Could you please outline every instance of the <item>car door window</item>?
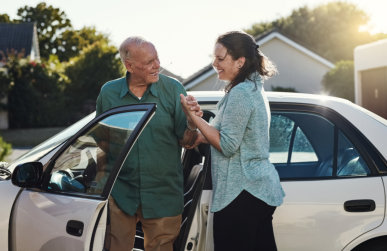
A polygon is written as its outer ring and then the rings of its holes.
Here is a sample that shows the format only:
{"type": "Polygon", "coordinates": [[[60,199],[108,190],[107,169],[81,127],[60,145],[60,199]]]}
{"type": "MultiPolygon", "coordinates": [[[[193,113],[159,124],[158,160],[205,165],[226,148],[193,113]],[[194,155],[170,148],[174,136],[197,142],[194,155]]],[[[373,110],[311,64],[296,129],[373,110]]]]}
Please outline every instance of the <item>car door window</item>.
{"type": "Polygon", "coordinates": [[[297,127],[295,133],[294,141],[293,144],[293,148],[290,161],[293,163],[300,162],[316,162],[318,159],[314,149],[313,148],[310,142],[303,132],[300,128],[301,127],[297,127]]]}
{"type": "Polygon", "coordinates": [[[145,111],[130,112],[114,114],[100,121],[80,136],[75,139],[58,157],[53,165],[47,189],[50,191],[61,192],[84,193],[90,195],[99,195],[102,193],[110,174],[110,171],[115,163],[132,132],[144,115],[145,111]]]}
{"type": "Polygon", "coordinates": [[[371,173],[365,162],[363,158],[358,151],[349,140],[343,133],[342,131],[339,131],[338,138],[338,161],[337,176],[365,176],[371,173]]]}
{"type": "Polygon", "coordinates": [[[304,112],[273,112],[272,116],[270,132],[270,160],[276,167],[282,179],[301,179],[318,178],[364,176],[370,174],[370,171],[362,157],[351,142],[337,126],[329,120],[322,116],[317,114],[304,112]]]}
{"type": "Polygon", "coordinates": [[[270,140],[270,161],[273,163],[286,163],[288,159],[289,149],[291,138],[292,133],[294,126],[294,121],[285,116],[278,114],[273,114],[271,119],[270,140]]]}

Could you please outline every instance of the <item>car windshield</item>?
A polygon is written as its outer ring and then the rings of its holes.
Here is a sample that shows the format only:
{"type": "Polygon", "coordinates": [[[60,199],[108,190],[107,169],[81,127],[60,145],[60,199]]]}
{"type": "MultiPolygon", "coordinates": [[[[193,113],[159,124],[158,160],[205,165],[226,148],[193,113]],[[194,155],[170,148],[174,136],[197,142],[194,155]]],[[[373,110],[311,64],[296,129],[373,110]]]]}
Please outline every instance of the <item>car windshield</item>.
{"type": "Polygon", "coordinates": [[[77,132],[95,117],[95,112],[93,112],[69,127],[48,139],[35,147],[14,161],[8,168],[12,171],[18,164],[33,161],[37,161],[43,157],[48,153],[58,146],[63,143],[77,132]]]}

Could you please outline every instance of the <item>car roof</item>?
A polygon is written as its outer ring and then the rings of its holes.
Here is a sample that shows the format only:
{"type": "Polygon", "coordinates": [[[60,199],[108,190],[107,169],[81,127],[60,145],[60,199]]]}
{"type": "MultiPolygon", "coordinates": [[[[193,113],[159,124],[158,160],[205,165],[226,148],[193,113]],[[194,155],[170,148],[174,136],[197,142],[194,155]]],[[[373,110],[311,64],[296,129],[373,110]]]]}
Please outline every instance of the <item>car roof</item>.
{"type": "MultiPolygon", "coordinates": [[[[387,120],[358,105],[355,104],[348,100],[331,96],[315,94],[296,93],[286,92],[266,92],[269,102],[282,103],[307,104],[321,106],[329,108],[339,113],[357,128],[376,146],[386,160],[387,158],[387,142],[384,137],[387,135],[387,120]]],[[[223,91],[192,91],[187,93],[192,95],[200,102],[217,102],[224,96],[225,92],[223,91]]]]}

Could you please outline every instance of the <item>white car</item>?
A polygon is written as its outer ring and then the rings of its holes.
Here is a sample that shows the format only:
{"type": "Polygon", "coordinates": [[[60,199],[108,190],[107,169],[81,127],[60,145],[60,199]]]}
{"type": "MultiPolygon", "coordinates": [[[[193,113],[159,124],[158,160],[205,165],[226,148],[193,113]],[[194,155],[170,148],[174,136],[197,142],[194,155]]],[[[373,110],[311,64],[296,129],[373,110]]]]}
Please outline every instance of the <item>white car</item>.
{"type": "MultiPolygon", "coordinates": [[[[286,196],[283,204],[275,211],[273,224],[278,250],[387,250],[386,196],[387,170],[387,121],[380,117],[346,100],[331,97],[315,95],[267,92],[272,112],[270,161],[277,167],[286,196]]],[[[157,109],[153,104],[143,104],[112,109],[96,118],[92,114],[32,150],[1,172],[3,178],[0,182],[0,250],[102,250],[107,220],[107,198],[124,159],[143,128],[157,109]],[[100,139],[107,131],[110,136],[108,142],[116,146],[117,157],[107,169],[100,162],[101,149],[100,139]]],[[[192,250],[213,251],[211,201],[212,186],[209,145],[202,145],[195,149],[185,151],[182,156],[185,182],[185,207],[180,235],[175,243],[175,251],[192,250]]],[[[215,105],[223,96],[224,92],[192,92],[205,112],[204,117],[209,120],[214,116],[215,105]]],[[[136,248],[141,249],[141,230],[136,241],[136,248]]]]}

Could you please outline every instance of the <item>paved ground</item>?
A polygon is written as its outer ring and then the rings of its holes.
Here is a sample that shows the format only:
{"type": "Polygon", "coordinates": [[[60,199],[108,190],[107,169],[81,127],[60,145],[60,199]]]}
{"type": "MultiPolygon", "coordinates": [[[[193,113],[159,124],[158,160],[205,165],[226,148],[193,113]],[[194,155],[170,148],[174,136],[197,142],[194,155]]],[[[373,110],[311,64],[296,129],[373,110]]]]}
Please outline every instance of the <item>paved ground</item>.
{"type": "Polygon", "coordinates": [[[10,155],[6,157],[6,162],[10,162],[9,163],[13,161],[17,158],[19,157],[31,149],[29,148],[13,148],[11,153],[10,155]]]}

